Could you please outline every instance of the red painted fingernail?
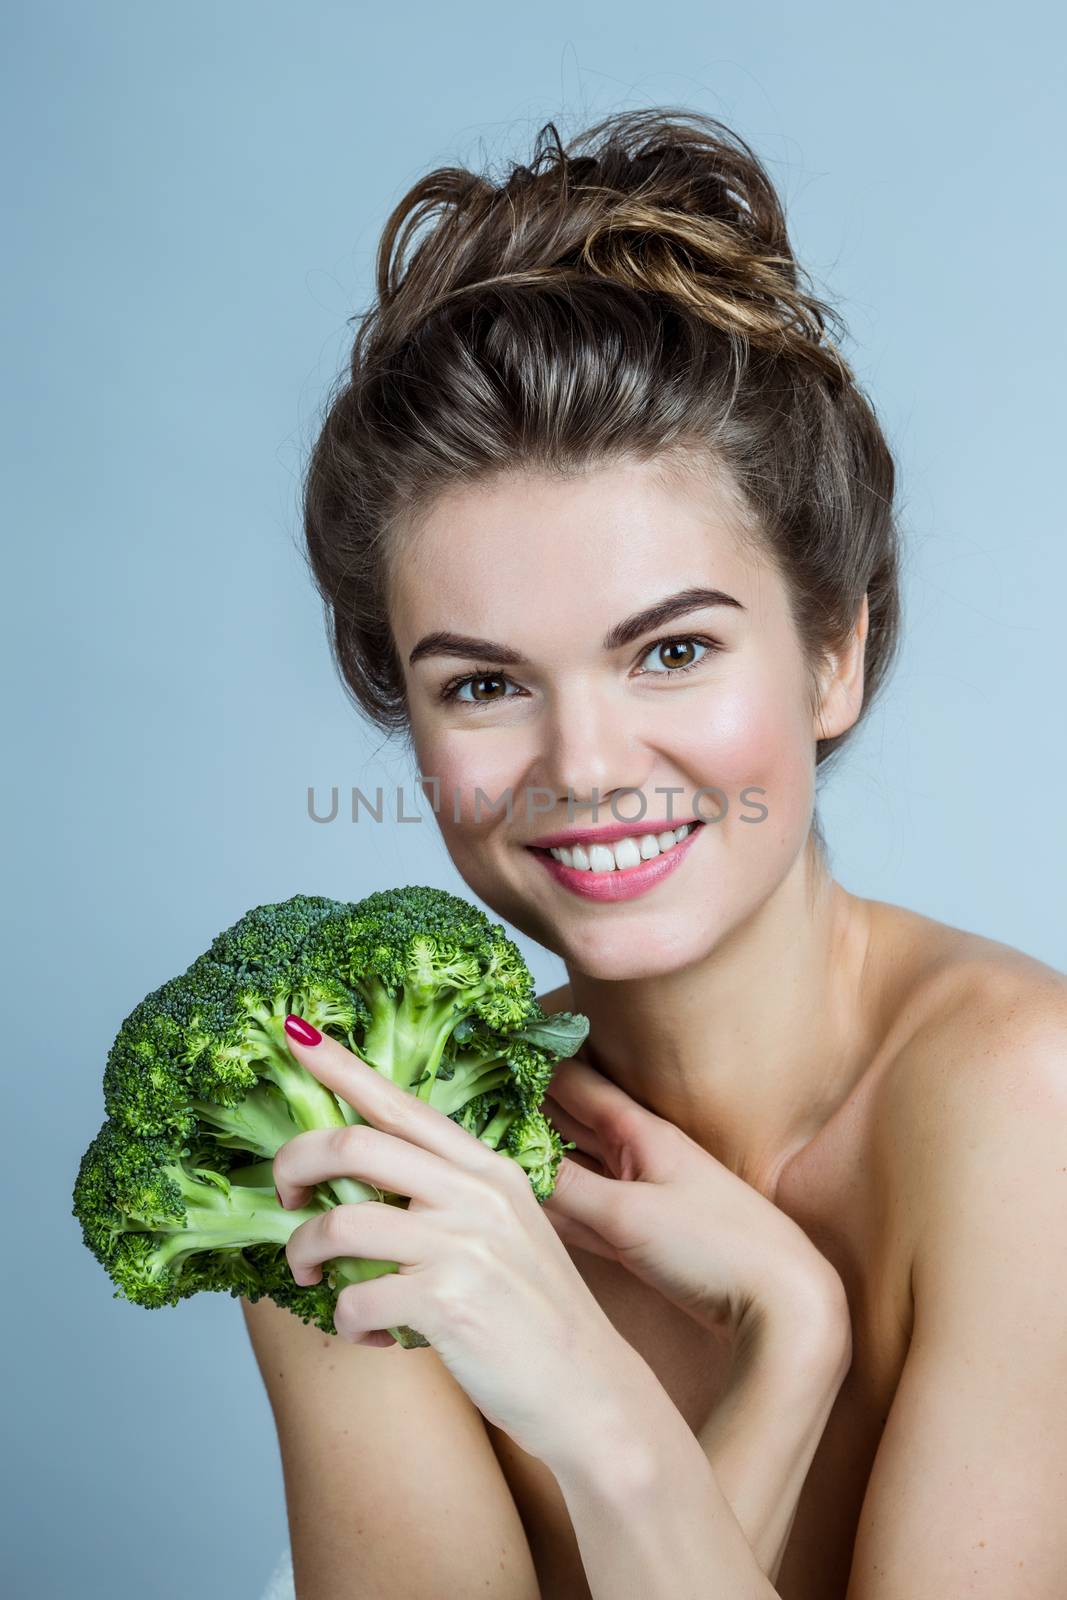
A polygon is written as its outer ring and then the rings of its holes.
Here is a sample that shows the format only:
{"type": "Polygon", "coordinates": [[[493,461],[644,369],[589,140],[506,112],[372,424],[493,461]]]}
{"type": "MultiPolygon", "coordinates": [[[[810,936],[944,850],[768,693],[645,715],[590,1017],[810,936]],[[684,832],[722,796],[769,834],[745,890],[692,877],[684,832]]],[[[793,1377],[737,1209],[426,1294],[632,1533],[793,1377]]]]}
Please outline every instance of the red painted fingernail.
{"type": "Polygon", "coordinates": [[[317,1029],[296,1014],[289,1014],[285,1020],[284,1026],[286,1031],[298,1042],[306,1046],[315,1046],[321,1041],[322,1035],[317,1029]]]}

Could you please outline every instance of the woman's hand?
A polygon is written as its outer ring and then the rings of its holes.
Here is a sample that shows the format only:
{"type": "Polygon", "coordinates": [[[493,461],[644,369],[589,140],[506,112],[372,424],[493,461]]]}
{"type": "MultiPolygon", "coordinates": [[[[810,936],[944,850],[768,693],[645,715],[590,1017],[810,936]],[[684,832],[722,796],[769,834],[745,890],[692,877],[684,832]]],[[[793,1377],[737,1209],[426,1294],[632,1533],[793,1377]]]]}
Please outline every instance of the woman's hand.
{"type": "Polygon", "coordinates": [[[646,1109],[579,1056],[559,1061],[543,1109],[559,1133],[577,1146],[578,1158],[564,1158],[554,1192],[543,1207],[564,1242],[617,1262],[711,1330],[732,1334],[766,1319],[829,1315],[828,1334],[847,1321],[847,1302],[836,1270],[792,1219],[673,1124],[646,1109]]]}
{"type": "Polygon", "coordinates": [[[394,1344],[386,1329],[404,1324],[419,1330],[483,1414],[530,1453],[552,1463],[582,1449],[582,1436],[599,1421],[598,1406],[632,1376],[639,1359],[614,1328],[584,1283],[518,1163],[490,1148],[442,1113],[395,1086],[333,1038],[303,1044],[286,1030],[290,1051],[308,1071],[366,1119],[366,1123],[301,1132],[281,1146],[273,1160],[274,1178],[283,1207],[306,1205],[315,1185],[345,1175],[411,1199],[407,1208],[372,1200],[339,1205],[295,1228],[285,1251],[296,1282],[306,1286],[321,1281],[322,1264],[340,1256],[400,1263],[398,1271],[341,1289],[333,1316],[338,1336],[355,1344],[394,1344]]]}

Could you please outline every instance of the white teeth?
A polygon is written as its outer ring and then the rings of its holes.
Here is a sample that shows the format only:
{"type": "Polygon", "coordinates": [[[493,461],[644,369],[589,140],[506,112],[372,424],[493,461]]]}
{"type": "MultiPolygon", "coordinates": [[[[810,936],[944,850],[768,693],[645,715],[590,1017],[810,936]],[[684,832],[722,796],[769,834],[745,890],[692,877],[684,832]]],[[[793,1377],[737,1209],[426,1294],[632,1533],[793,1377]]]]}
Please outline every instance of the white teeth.
{"type": "Polygon", "coordinates": [[[592,844],[589,849],[589,858],[590,870],[594,873],[608,872],[615,869],[614,847],[600,844],[592,844]]]}
{"type": "Polygon", "coordinates": [[[673,830],[665,831],[657,835],[628,836],[612,845],[598,843],[585,847],[579,844],[569,848],[565,847],[551,848],[549,853],[564,864],[577,870],[598,873],[629,869],[670,849],[694,829],[695,824],[683,824],[673,830]]]}
{"type": "Polygon", "coordinates": [[[615,864],[618,868],[630,868],[638,865],[642,859],[638,845],[632,837],[628,837],[616,842],[613,848],[615,864]]]}

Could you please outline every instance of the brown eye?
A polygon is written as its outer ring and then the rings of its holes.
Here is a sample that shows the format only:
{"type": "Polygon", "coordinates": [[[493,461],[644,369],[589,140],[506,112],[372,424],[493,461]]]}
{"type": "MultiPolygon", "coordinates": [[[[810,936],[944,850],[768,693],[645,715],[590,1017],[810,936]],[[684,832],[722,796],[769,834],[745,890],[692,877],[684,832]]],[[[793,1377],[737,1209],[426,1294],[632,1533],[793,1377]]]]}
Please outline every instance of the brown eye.
{"type": "Polygon", "coordinates": [[[645,654],[643,676],[657,676],[664,679],[681,676],[700,667],[705,659],[720,648],[714,641],[697,636],[683,636],[672,638],[662,639],[650,647],[645,654]],[[700,655],[694,655],[694,651],[699,651],[700,655]]]}
{"type": "Polygon", "coordinates": [[[692,654],[692,640],[679,640],[668,642],[660,646],[660,659],[664,665],[671,667],[683,666],[689,664],[692,654]]]}
{"type": "Polygon", "coordinates": [[[443,701],[457,703],[461,705],[490,704],[497,700],[514,697],[503,694],[482,692],[485,685],[505,686],[508,681],[504,675],[495,673],[483,673],[464,677],[446,684],[439,694],[443,701]],[[465,692],[471,690],[470,696],[465,692]]]}
{"type": "Polygon", "coordinates": [[[480,694],[478,691],[481,686],[489,684],[503,685],[504,679],[498,675],[484,675],[481,677],[470,680],[474,700],[480,700],[496,698],[498,696],[480,694]]]}

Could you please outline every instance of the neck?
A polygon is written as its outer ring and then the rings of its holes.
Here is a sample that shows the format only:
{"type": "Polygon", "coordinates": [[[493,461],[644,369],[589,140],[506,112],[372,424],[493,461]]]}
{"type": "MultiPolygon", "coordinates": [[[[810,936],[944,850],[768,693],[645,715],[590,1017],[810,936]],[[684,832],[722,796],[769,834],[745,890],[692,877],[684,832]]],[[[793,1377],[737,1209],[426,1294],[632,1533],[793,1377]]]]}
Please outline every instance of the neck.
{"type": "Polygon", "coordinates": [[[847,1097],[867,1061],[871,1045],[869,997],[863,983],[872,931],[870,902],[853,897],[832,879],[815,849],[809,845],[774,892],[700,962],[677,971],[634,980],[603,980],[569,968],[572,1009],[587,1014],[592,1028],[582,1055],[638,1102],[678,1126],[723,1164],[773,1199],[783,1167],[816,1135],[847,1097]]]}

